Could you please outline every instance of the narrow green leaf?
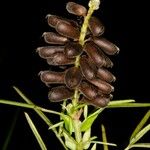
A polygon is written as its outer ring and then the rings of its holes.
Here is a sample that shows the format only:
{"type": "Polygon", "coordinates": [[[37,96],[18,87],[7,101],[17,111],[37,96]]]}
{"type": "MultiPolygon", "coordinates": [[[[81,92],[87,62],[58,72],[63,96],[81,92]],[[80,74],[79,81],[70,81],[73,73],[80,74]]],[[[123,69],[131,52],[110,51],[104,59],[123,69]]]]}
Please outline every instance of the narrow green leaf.
{"type": "Polygon", "coordinates": [[[112,143],[107,143],[99,141],[91,141],[91,143],[94,143],[103,145],[114,146],[118,146],[116,144],[112,143]]]}
{"type": "Polygon", "coordinates": [[[25,116],[30,127],[32,131],[38,142],[40,147],[41,147],[42,150],[47,150],[47,149],[42,139],[35,126],[31,119],[27,113],[25,113],[25,116]]]}
{"type": "Polygon", "coordinates": [[[88,149],[90,145],[91,141],[90,142],[91,132],[91,128],[90,128],[86,131],[85,132],[83,135],[82,141],[83,143],[83,147],[84,149],[88,149]]]}
{"type": "Polygon", "coordinates": [[[145,135],[150,129],[150,124],[149,124],[138,133],[136,135],[130,142],[130,145],[133,145],[135,143],[145,135]]]}
{"type": "Polygon", "coordinates": [[[150,143],[137,143],[135,144],[130,146],[130,149],[134,147],[141,148],[150,148],[150,143]]]}
{"type": "Polygon", "coordinates": [[[107,105],[109,106],[105,108],[127,108],[132,107],[130,108],[139,107],[150,107],[150,103],[122,103],[124,104],[111,105],[107,105]]]}
{"type": "Polygon", "coordinates": [[[97,144],[95,143],[91,149],[92,150],[96,150],[96,148],[97,144]]]}
{"type": "Polygon", "coordinates": [[[53,125],[48,128],[49,130],[55,128],[59,127],[59,126],[63,125],[64,121],[62,121],[53,125]]]}
{"type": "Polygon", "coordinates": [[[32,103],[26,104],[26,103],[11,101],[2,99],[1,98],[0,103],[10,105],[22,107],[26,108],[35,109],[41,110],[41,111],[54,114],[62,116],[60,115],[64,115],[56,111],[46,109],[38,106],[32,103]]]}
{"type": "Polygon", "coordinates": [[[10,141],[11,141],[11,138],[13,134],[13,132],[15,128],[19,113],[19,109],[18,109],[15,114],[12,120],[12,122],[9,129],[8,128],[8,132],[6,138],[2,147],[2,150],[8,150],[10,141]]]}
{"type": "Polygon", "coordinates": [[[2,104],[12,105],[22,107],[29,108],[33,108],[31,109],[35,108],[35,105],[31,104],[21,103],[23,102],[18,102],[7,100],[1,99],[0,102],[2,104]]]}
{"type": "Polygon", "coordinates": [[[86,104],[84,107],[83,116],[84,114],[84,119],[86,119],[88,115],[88,106],[86,104]]]}
{"type": "Polygon", "coordinates": [[[150,117],[150,110],[149,110],[142,119],[133,132],[130,138],[130,141],[135,137],[137,133],[141,130],[147,121],[150,117]]]}
{"type": "Polygon", "coordinates": [[[64,115],[61,116],[64,121],[65,127],[66,129],[70,134],[71,135],[74,129],[73,130],[73,125],[72,118],[70,116],[62,114],[64,115]]]}
{"type": "Polygon", "coordinates": [[[28,103],[31,104],[33,104],[32,101],[23,94],[22,91],[20,91],[17,87],[13,86],[14,90],[20,95],[20,97],[28,103]]]}
{"type": "Polygon", "coordinates": [[[84,120],[81,125],[81,131],[85,131],[89,129],[89,127],[90,129],[92,125],[95,120],[98,116],[104,109],[105,108],[101,108],[99,109],[93,113],[91,114],[85,119],[84,120]]]}
{"type": "MultiPolygon", "coordinates": [[[[107,143],[106,131],[104,125],[102,123],[101,127],[102,133],[102,139],[104,143],[107,143]]],[[[107,145],[103,145],[103,149],[106,150],[108,150],[108,146],[107,145]]]]}
{"type": "Polygon", "coordinates": [[[76,150],[76,142],[73,138],[71,135],[70,137],[70,135],[66,130],[62,129],[63,130],[63,134],[65,139],[65,142],[66,146],[72,150],[76,150]]]}
{"type": "MultiPolygon", "coordinates": [[[[38,107],[34,108],[34,110],[41,118],[45,123],[49,126],[53,125],[49,118],[40,110],[36,108],[38,107]]],[[[14,86],[13,88],[14,88],[17,93],[21,96],[23,100],[29,104],[33,104],[34,106],[34,103],[23,94],[18,88],[14,86]]],[[[62,139],[59,134],[55,128],[52,129],[52,130],[55,134],[58,139],[65,149],[65,150],[69,150],[68,149],[65,145],[62,139]]]]}
{"type": "Polygon", "coordinates": [[[132,99],[128,99],[126,100],[114,100],[109,102],[108,106],[118,105],[122,104],[121,105],[125,103],[132,103],[136,101],[132,99]]]}

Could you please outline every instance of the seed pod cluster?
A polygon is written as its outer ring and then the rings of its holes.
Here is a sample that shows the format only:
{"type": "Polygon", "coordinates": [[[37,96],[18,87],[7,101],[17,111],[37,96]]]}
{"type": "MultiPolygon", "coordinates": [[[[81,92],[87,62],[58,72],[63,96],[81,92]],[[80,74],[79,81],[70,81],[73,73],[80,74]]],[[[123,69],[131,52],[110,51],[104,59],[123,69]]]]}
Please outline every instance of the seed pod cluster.
{"type": "MultiPolygon", "coordinates": [[[[108,69],[113,67],[113,63],[107,55],[113,55],[119,53],[119,48],[114,44],[101,36],[104,32],[105,28],[102,23],[99,19],[93,16],[89,19],[88,30],[84,45],[80,45],[79,42],[80,33],[81,29],[81,25],[76,21],[64,18],[54,15],[47,15],[48,25],[56,30],[56,32],[44,32],[43,37],[45,42],[50,45],[37,48],[37,51],[40,57],[46,60],[49,65],[54,66],[59,68],[63,68],[63,71],[53,71],[49,70],[41,71],[40,74],[41,81],[48,85],[55,85],[55,87],[50,88],[48,95],[49,100],[53,102],[57,102],[62,101],[65,99],[70,99],[73,97],[75,89],[79,90],[82,96],[79,102],[82,102],[99,107],[105,107],[113,96],[111,95],[115,88],[110,84],[116,80],[115,76],[111,73],[108,69]],[[79,63],[80,64],[77,68],[76,64],[75,66],[76,58],[80,56],[79,63]]],[[[74,2],[68,2],[66,6],[67,11],[72,14],[79,16],[83,20],[87,13],[87,9],[83,6],[74,2]]]]}

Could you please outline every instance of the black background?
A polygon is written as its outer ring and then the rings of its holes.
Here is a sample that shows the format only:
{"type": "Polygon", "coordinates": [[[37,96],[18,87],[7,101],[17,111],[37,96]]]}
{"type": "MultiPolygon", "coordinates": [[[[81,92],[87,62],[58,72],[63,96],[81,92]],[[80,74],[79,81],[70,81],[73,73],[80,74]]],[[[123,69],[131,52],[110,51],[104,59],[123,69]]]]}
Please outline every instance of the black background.
{"type": "MultiPolygon", "coordinates": [[[[18,87],[31,99],[37,104],[50,109],[59,110],[59,104],[50,103],[47,98],[48,89],[39,81],[38,72],[49,68],[45,61],[39,58],[39,56],[35,53],[35,49],[39,46],[44,45],[44,43],[41,36],[44,31],[48,31],[52,30],[48,26],[45,17],[49,13],[67,17],[71,17],[65,9],[65,5],[69,0],[44,0],[39,2],[35,1],[30,2],[24,1],[14,2],[16,1],[2,1],[0,5],[0,25],[1,23],[0,32],[1,36],[0,55],[0,98],[6,99],[10,99],[18,101],[22,101],[12,88],[13,84],[18,87]]],[[[101,9],[95,12],[95,16],[100,17],[106,27],[106,32],[104,36],[119,46],[121,51],[118,56],[113,57],[114,64],[113,73],[116,75],[117,79],[116,83],[114,84],[115,88],[114,99],[126,99],[130,98],[134,99],[138,102],[149,102],[150,98],[149,93],[150,78],[149,67],[149,22],[148,24],[149,16],[149,10],[145,1],[127,0],[103,0],[100,8],[101,9]]],[[[13,117],[17,112],[18,116],[8,149],[13,149],[17,150],[24,149],[34,149],[38,150],[39,148],[25,119],[23,111],[29,112],[33,120],[37,126],[48,148],[54,150],[63,149],[51,131],[47,132],[47,126],[37,117],[33,111],[26,109],[22,109],[12,106],[0,105],[0,149],[2,147],[13,120],[13,117]]],[[[93,131],[93,135],[96,135],[100,137],[101,132],[100,129],[100,124],[103,123],[106,127],[109,142],[113,142],[118,144],[118,150],[123,149],[128,143],[129,137],[137,124],[148,109],[146,108],[127,108],[125,109],[111,109],[105,111],[94,124],[93,131]]],[[[87,6],[88,1],[74,0],[76,2],[87,6]]],[[[148,142],[148,133],[144,140],[148,142]]],[[[51,116],[54,121],[56,119],[51,116]]]]}

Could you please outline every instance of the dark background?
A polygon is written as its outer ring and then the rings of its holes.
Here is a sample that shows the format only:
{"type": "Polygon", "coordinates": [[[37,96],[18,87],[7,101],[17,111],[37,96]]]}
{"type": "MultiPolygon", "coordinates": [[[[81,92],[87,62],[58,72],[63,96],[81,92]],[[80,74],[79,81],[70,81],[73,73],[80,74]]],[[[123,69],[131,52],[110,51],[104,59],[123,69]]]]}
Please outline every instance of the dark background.
{"type": "MultiPolygon", "coordinates": [[[[70,17],[70,16],[65,9],[65,5],[69,0],[44,0],[39,2],[35,1],[30,2],[24,1],[9,1],[1,2],[0,7],[0,17],[1,23],[0,34],[1,38],[0,53],[0,98],[6,99],[10,99],[18,101],[22,101],[21,99],[12,88],[13,84],[18,87],[31,99],[37,104],[50,109],[59,110],[60,106],[57,104],[50,103],[47,98],[48,89],[39,81],[38,72],[49,68],[45,61],[39,58],[35,51],[38,46],[44,45],[44,43],[41,36],[44,31],[48,31],[52,30],[47,25],[45,17],[48,14],[56,14],[61,16],[70,17]]],[[[114,99],[126,99],[130,98],[134,99],[138,102],[150,102],[149,89],[150,82],[149,63],[149,25],[148,21],[150,12],[145,1],[132,0],[132,2],[128,0],[103,0],[100,8],[101,9],[95,12],[95,16],[100,17],[106,27],[105,37],[118,45],[121,50],[118,56],[113,57],[114,64],[113,72],[117,78],[115,85],[114,99]]],[[[54,150],[63,149],[52,132],[47,132],[47,127],[37,115],[31,110],[14,107],[12,106],[0,105],[0,149],[2,147],[13,121],[13,116],[18,113],[18,116],[8,149],[13,149],[17,150],[24,149],[34,149],[38,150],[39,148],[33,135],[25,119],[23,111],[28,111],[30,115],[37,126],[48,148],[54,150]]],[[[149,108],[125,108],[123,109],[111,109],[105,111],[94,124],[93,131],[93,135],[96,135],[100,137],[101,133],[100,128],[100,124],[103,123],[106,127],[109,142],[113,142],[118,144],[118,150],[123,149],[128,144],[128,140],[135,127],[149,108]]],[[[73,0],[86,6],[89,1],[73,0]]],[[[145,137],[145,142],[149,142],[149,136],[148,133],[145,137]]],[[[55,120],[52,116],[51,118],[55,120]]]]}

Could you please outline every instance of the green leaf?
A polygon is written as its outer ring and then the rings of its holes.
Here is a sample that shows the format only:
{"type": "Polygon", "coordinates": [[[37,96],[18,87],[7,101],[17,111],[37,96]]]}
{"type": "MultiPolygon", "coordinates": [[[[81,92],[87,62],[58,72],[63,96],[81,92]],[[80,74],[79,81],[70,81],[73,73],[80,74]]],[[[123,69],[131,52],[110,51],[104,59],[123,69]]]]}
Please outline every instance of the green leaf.
{"type": "Polygon", "coordinates": [[[61,116],[64,121],[66,130],[70,133],[70,136],[74,130],[73,127],[73,125],[72,118],[70,116],[62,114],[64,115],[61,116]]]}
{"type": "Polygon", "coordinates": [[[86,104],[84,107],[83,116],[84,114],[84,119],[86,119],[88,115],[88,106],[86,104]]]}
{"type": "Polygon", "coordinates": [[[25,113],[25,116],[30,127],[32,131],[38,142],[40,147],[41,147],[42,150],[47,150],[47,149],[42,139],[35,126],[31,119],[27,113],[25,113]]]}
{"type": "Polygon", "coordinates": [[[29,104],[33,104],[31,100],[26,97],[17,87],[13,86],[14,90],[19,94],[21,98],[27,102],[29,104]]]}
{"type": "Polygon", "coordinates": [[[150,110],[149,110],[142,119],[133,132],[130,138],[130,141],[135,137],[137,133],[141,130],[147,121],[150,117],[150,110]]]}
{"type": "Polygon", "coordinates": [[[95,120],[98,116],[104,109],[105,108],[101,108],[99,109],[93,113],[91,114],[85,119],[84,120],[81,125],[81,131],[85,131],[89,129],[89,127],[90,129],[92,125],[95,120]]]}
{"type": "Polygon", "coordinates": [[[107,143],[99,141],[91,141],[91,143],[94,143],[103,145],[114,146],[118,146],[116,144],[112,143],[107,143]]]}
{"type": "Polygon", "coordinates": [[[35,105],[31,104],[27,104],[25,103],[12,101],[3,99],[1,99],[0,102],[2,104],[12,105],[21,107],[30,108],[32,109],[35,108],[35,105]]]}
{"type": "Polygon", "coordinates": [[[83,135],[82,141],[83,143],[83,147],[84,149],[88,149],[90,145],[91,141],[90,142],[91,132],[91,128],[90,128],[86,131],[85,132],[83,135]]]}
{"type": "Polygon", "coordinates": [[[6,138],[2,147],[2,150],[8,150],[8,149],[11,139],[12,136],[15,128],[19,113],[19,110],[21,109],[18,109],[15,114],[12,120],[12,122],[8,130],[8,132],[6,138]]]}
{"type": "Polygon", "coordinates": [[[65,142],[66,146],[72,150],[76,150],[76,141],[72,138],[74,137],[70,136],[70,134],[64,130],[63,129],[63,133],[65,140],[65,142]]]}
{"type": "Polygon", "coordinates": [[[48,128],[49,130],[55,128],[59,127],[59,126],[63,125],[64,121],[62,121],[53,125],[48,128]]]}
{"type": "Polygon", "coordinates": [[[135,144],[130,146],[130,149],[134,147],[141,148],[150,148],[150,143],[137,143],[135,144]]]}
{"type": "MultiPolygon", "coordinates": [[[[106,131],[104,125],[102,123],[101,127],[102,133],[102,139],[104,143],[107,143],[106,131]]],[[[106,150],[108,150],[108,146],[107,145],[103,145],[103,149],[106,150]]]]}
{"type": "MultiPolygon", "coordinates": [[[[49,118],[39,109],[38,110],[36,106],[34,109],[34,110],[40,117],[48,126],[52,126],[53,125],[49,118]]],[[[23,100],[29,104],[33,104],[34,106],[34,103],[23,94],[18,88],[14,86],[13,88],[14,88],[17,93],[21,96],[23,100]]],[[[52,129],[52,130],[55,134],[58,139],[65,149],[65,150],[69,150],[68,149],[65,145],[59,134],[55,128],[52,129]]]]}
{"type": "Polygon", "coordinates": [[[149,124],[138,133],[136,135],[130,142],[130,145],[133,145],[135,143],[145,135],[150,129],[150,124],[149,124]]]}
{"type": "Polygon", "coordinates": [[[121,105],[125,103],[132,103],[136,101],[132,99],[128,99],[126,100],[114,100],[109,102],[108,107],[111,106],[116,105],[120,105],[121,103],[121,105]]]}
{"type": "Polygon", "coordinates": [[[96,150],[96,148],[97,144],[95,143],[91,149],[92,150],[96,150]]]}
{"type": "Polygon", "coordinates": [[[139,107],[150,107],[150,103],[122,103],[124,104],[111,105],[107,105],[109,106],[105,108],[127,108],[132,107],[130,108],[139,107]]]}

